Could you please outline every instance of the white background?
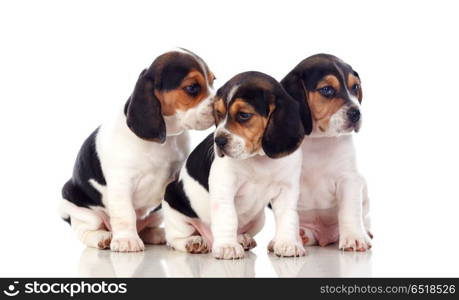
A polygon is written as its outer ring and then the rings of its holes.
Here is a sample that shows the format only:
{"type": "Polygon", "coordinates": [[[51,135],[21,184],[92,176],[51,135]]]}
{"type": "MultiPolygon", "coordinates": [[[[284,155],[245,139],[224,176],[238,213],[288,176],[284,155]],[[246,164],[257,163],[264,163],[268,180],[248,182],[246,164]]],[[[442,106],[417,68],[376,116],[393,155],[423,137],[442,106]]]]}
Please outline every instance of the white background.
{"type": "MultiPolygon", "coordinates": [[[[459,165],[458,128],[458,81],[459,77],[458,10],[453,1],[276,1],[170,1],[19,1],[1,1],[0,8],[0,90],[1,112],[0,185],[0,276],[188,276],[459,276],[459,261],[457,257],[459,220],[458,169],[459,165]],[[174,253],[164,247],[150,247],[145,254],[112,254],[108,251],[86,250],[56,213],[61,188],[70,175],[76,155],[83,140],[110,114],[120,109],[130,94],[140,71],[151,63],[156,56],[176,46],[188,48],[204,58],[217,77],[217,88],[236,73],[249,70],[259,70],[280,79],[303,58],[319,52],[335,54],[351,64],[359,73],[363,82],[363,128],[356,137],[359,165],[369,184],[375,247],[368,253],[341,253],[333,246],[323,249],[312,248],[305,259],[279,259],[266,255],[266,246],[273,232],[272,216],[257,239],[259,245],[247,259],[237,262],[215,262],[207,256],[190,256],[174,253]]],[[[197,144],[208,132],[193,133],[193,145],[197,144]]]]}

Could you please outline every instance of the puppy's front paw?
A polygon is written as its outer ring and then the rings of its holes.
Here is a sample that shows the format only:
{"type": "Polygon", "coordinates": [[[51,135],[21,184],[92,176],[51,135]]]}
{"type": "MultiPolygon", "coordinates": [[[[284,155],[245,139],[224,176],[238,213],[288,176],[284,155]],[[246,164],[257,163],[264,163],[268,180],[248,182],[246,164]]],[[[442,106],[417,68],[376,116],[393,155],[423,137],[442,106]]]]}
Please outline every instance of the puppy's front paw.
{"type": "Polygon", "coordinates": [[[111,242],[110,247],[112,251],[119,252],[136,252],[143,251],[145,247],[144,248],[144,244],[141,239],[137,236],[126,236],[118,237],[114,236],[111,242]]]}
{"type": "Polygon", "coordinates": [[[367,250],[371,248],[370,236],[367,234],[363,232],[359,233],[351,232],[343,231],[345,232],[340,232],[339,247],[339,249],[347,251],[358,251],[362,252],[367,250]]]}
{"type": "Polygon", "coordinates": [[[294,241],[277,239],[271,241],[268,246],[268,251],[273,252],[274,252],[275,255],[283,257],[294,257],[305,256],[306,252],[303,246],[299,241],[294,241]]]}
{"type": "Polygon", "coordinates": [[[212,249],[213,256],[218,259],[239,259],[244,257],[244,249],[240,244],[236,242],[237,243],[215,243],[212,249]]]}

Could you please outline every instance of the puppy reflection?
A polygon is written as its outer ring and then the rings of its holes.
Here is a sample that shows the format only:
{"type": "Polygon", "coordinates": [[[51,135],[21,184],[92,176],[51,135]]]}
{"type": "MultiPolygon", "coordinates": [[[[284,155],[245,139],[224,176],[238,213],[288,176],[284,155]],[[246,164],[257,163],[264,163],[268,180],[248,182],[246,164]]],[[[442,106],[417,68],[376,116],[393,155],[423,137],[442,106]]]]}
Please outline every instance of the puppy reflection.
{"type": "Polygon", "coordinates": [[[166,247],[147,248],[145,252],[119,253],[120,252],[101,251],[97,249],[88,247],[83,251],[80,259],[79,272],[80,276],[85,277],[165,277],[166,273],[163,266],[164,264],[164,259],[168,251],[166,247]]]}
{"type": "Polygon", "coordinates": [[[322,248],[316,247],[309,247],[309,256],[286,260],[273,255],[269,256],[270,260],[275,271],[279,277],[372,277],[372,271],[371,252],[360,253],[337,251],[335,247],[331,246],[322,248]]]}
{"type": "Polygon", "coordinates": [[[82,277],[255,277],[255,265],[256,255],[250,252],[246,252],[246,259],[242,260],[214,260],[210,254],[194,255],[190,255],[185,253],[174,251],[165,246],[158,246],[154,247],[147,247],[146,252],[122,253],[106,251],[100,251],[94,248],[87,248],[83,251],[80,259],[79,274],[82,277]]]}
{"type": "Polygon", "coordinates": [[[170,251],[166,263],[168,272],[168,276],[173,277],[224,277],[240,278],[251,277],[255,277],[255,265],[256,255],[251,252],[246,252],[244,260],[216,260],[209,254],[192,255],[177,251],[170,251]]]}

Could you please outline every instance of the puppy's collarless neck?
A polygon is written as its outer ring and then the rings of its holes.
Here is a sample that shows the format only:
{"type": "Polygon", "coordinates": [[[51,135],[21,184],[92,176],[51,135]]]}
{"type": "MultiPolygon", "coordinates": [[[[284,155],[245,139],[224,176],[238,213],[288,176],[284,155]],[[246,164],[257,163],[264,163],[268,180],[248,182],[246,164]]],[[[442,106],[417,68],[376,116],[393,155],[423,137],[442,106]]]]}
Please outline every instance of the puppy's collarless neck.
{"type": "Polygon", "coordinates": [[[185,130],[180,124],[179,119],[174,115],[170,116],[164,116],[164,120],[166,125],[166,136],[169,137],[181,135],[185,130]]]}

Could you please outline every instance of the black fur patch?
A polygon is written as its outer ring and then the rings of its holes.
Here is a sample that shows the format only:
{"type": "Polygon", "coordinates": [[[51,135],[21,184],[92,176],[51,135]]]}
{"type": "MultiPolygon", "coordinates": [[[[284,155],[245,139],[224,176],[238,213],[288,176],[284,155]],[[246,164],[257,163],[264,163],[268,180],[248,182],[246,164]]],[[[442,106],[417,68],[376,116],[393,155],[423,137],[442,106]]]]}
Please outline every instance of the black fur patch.
{"type": "Polygon", "coordinates": [[[187,160],[186,165],[186,169],[189,175],[197,181],[204,187],[209,191],[209,184],[208,182],[210,169],[214,158],[214,137],[213,133],[211,133],[192,151],[187,160]]]}
{"type": "Polygon", "coordinates": [[[97,128],[84,142],[78,154],[74,168],[72,178],[63,186],[62,193],[62,197],[67,200],[80,207],[99,206],[104,206],[101,200],[101,194],[89,183],[89,179],[93,179],[101,185],[106,185],[105,177],[104,177],[96,150],[95,141],[99,128],[97,128]]]}
{"type": "MultiPolygon", "coordinates": [[[[214,147],[213,149],[214,137],[212,132],[192,151],[187,160],[186,165],[186,170],[190,176],[201,184],[209,192],[209,185],[208,181],[210,168],[214,159],[214,147]]],[[[191,206],[189,199],[183,189],[183,181],[173,181],[166,189],[164,200],[173,208],[188,217],[194,218],[198,218],[198,216],[191,206]]]]}
{"type": "Polygon", "coordinates": [[[140,74],[133,92],[125,106],[124,110],[126,115],[126,122],[131,131],[135,133],[139,138],[160,143],[164,143],[166,139],[166,126],[161,111],[161,104],[154,94],[154,82],[147,68],[140,74]]]}
{"type": "Polygon", "coordinates": [[[166,53],[158,57],[149,68],[148,72],[155,82],[155,89],[161,91],[167,91],[175,89],[179,87],[182,81],[188,73],[194,70],[202,72],[208,72],[208,68],[204,61],[197,55],[187,50],[183,49],[185,53],[175,51],[166,53]],[[201,67],[201,63],[204,68],[204,71],[201,67]]]}
{"type": "Polygon", "coordinates": [[[178,181],[176,180],[168,185],[165,192],[164,200],[168,203],[170,207],[187,216],[193,218],[198,218],[197,214],[192,208],[189,200],[183,189],[183,185],[182,181],[178,181]]]}
{"type": "Polygon", "coordinates": [[[263,116],[268,116],[269,112],[269,102],[264,100],[266,92],[259,88],[255,86],[241,86],[237,91],[233,97],[233,99],[242,98],[254,108],[256,112],[263,116]]]}
{"type": "Polygon", "coordinates": [[[308,135],[312,132],[313,128],[313,124],[312,117],[309,106],[308,106],[304,89],[301,79],[295,72],[290,72],[281,82],[281,84],[287,93],[291,95],[293,99],[297,101],[299,105],[299,113],[303,124],[304,130],[306,135],[308,135]]]}
{"type": "Polygon", "coordinates": [[[295,151],[300,145],[304,137],[304,129],[299,111],[299,104],[283,91],[281,94],[276,95],[276,106],[269,120],[262,139],[262,146],[265,153],[272,158],[276,158],[285,156],[295,151]]]}
{"type": "Polygon", "coordinates": [[[167,91],[175,89],[179,87],[182,81],[193,68],[200,68],[196,61],[192,61],[186,58],[185,59],[179,56],[178,56],[174,62],[167,65],[162,69],[161,76],[155,82],[155,89],[163,91],[167,91]]]}

